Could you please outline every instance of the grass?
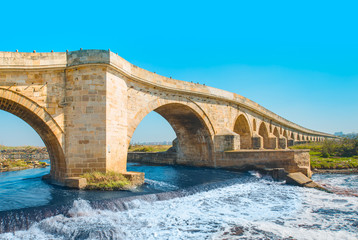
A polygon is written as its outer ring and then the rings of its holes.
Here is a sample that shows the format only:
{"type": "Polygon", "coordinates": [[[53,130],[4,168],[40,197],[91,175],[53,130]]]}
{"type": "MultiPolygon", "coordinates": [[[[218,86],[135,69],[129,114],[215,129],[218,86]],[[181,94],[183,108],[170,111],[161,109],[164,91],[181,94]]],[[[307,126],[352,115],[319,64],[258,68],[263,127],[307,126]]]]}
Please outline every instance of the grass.
{"type": "Polygon", "coordinates": [[[131,183],[126,177],[119,173],[113,172],[101,173],[103,172],[93,172],[89,173],[85,173],[80,177],[86,178],[87,182],[87,184],[86,189],[91,190],[124,190],[128,189],[131,185],[131,183]]]}
{"type": "Polygon", "coordinates": [[[129,149],[127,150],[130,152],[163,152],[167,151],[170,147],[173,147],[170,145],[130,145],[129,149]]]}
{"type": "Polygon", "coordinates": [[[292,149],[310,149],[311,169],[347,169],[358,168],[358,155],[356,150],[357,146],[357,139],[342,139],[340,140],[328,140],[324,142],[315,142],[297,145],[289,147],[292,149]]]}
{"type": "Polygon", "coordinates": [[[27,161],[22,160],[18,159],[20,160],[7,160],[1,161],[2,165],[5,166],[10,169],[19,167],[24,168],[29,168],[33,167],[33,164],[31,163],[25,162],[27,161]]]}
{"type": "MultiPolygon", "coordinates": [[[[4,167],[5,169],[10,170],[17,168],[32,168],[36,167],[36,164],[32,163],[31,161],[27,161],[22,159],[19,159],[15,160],[0,160],[0,166],[4,167]]],[[[38,165],[42,167],[45,167],[49,165],[45,162],[38,162],[38,165]]]]}
{"type": "Polygon", "coordinates": [[[310,151],[311,164],[311,168],[322,169],[343,169],[358,168],[358,156],[348,157],[323,157],[321,156],[321,152],[310,151]]]}

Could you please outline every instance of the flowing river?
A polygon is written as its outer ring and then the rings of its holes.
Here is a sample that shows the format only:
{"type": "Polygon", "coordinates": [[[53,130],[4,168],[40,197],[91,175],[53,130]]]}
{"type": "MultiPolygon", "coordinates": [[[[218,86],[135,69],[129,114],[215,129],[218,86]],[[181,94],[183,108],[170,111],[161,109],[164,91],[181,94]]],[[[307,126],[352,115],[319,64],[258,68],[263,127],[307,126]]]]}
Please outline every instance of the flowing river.
{"type": "Polygon", "coordinates": [[[128,163],[128,169],[134,171],[144,171],[146,175],[146,184],[140,188],[125,192],[80,191],[51,186],[41,181],[41,176],[49,172],[49,168],[0,173],[0,232],[12,231],[11,226],[26,229],[0,234],[1,239],[146,239],[303,239],[358,239],[358,199],[355,195],[358,191],[358,175],[328,174],[313,175],[315,180],[349,195],[330,193],[313,189],[290,186],[254,172],[241,173],[217,169],[184,167],[178,166],[151,166],[128,163]]]}

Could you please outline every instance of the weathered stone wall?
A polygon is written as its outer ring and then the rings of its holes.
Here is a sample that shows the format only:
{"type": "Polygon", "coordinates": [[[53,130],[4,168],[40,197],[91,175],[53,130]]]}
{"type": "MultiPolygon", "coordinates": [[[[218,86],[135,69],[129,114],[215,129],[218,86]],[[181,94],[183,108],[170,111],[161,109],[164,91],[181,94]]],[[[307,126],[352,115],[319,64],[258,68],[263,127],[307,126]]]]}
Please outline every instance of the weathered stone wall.
{"type": "Polygon", "coordinates": [[[261,168],[283,168],[289,172],[301,172],[308,176],[311,176],[309,150],[262,150],[258,151],[246,150],[236,151],[228,152],[216,153],[216,166],[219,167],[234,169],[243,169],[252,167],[261,168]]]}
{"type": "Polygon", "coordinates": [[[177,164],[178,157],[176,153],[158,152],[158,153],[138,152],[128,152],[128,156],[127,161],[130,162],[144,163],[153,164],[164,164],[173,165],[177,164]]]}
{"type": "MultiPolygon", "coordinates": [[[[283,168],[288,172],[301,172],[307,176],[311,177],[309,150],[239,150],[241,151],[219,152],[215,152],[215,164],[207,166],[209,167],[213,167],[243,170],[255,169],[278,168],[283,168]]],[[[173,165],[178,164],[177,159],[178,159],[177,154],[164,152],[155,153],[129,152],[128,155],[128,162],[133,162],[155,164],[164,164],[173,165]]],[[[184,164],[191,166],[202,166],[196,162],[192,162],[184,164]]]]}
{"type": "Polygon", "coordinates": [[[107,71],[106,67],[100,66],[87,66],[83,65],[75,68],[66,69],[66,100],[64,104],[66,123],[64,128],[65,134],[65,151],[66,159],[68,163],[67,167],[69,176],[76,176],[93,170],[106,171],[106,89],[106,75],[107,71]]]}

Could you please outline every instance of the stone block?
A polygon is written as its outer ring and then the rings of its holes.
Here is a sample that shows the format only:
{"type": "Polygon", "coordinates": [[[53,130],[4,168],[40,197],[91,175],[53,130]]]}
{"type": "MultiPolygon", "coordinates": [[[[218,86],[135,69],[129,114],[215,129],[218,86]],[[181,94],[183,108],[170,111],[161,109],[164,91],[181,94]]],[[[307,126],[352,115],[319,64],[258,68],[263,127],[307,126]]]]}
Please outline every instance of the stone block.
{"type": "Polygon", "coordinates": [[[276,168],[272,169],[272,178],[275,180],[282,181],[280,180],[285,180],[288,173],[286,172],[284,168],[276,168]]]}
{"type": "Polygon", "coordinates": [[[296,172],[294,173],[290,173],[287,175],[286,182],[288,184],[301,186],[305,186],[304,185],[312,182],[313,181],[302,173],[300,172],[296,172]]]}
{"type": "Polygon", "coordinates": [[[276,137],[270,137],[268,138],[269,142],[269,149],[277,149],[278,147],[278,142],[276,137]]]}
{"type": "Polygon", "coordinates": [[[263,149],[263,138],[261,136],[257,135],[255,136],[253,136],[252,139],[252,145],[253,149],[263,149]]]}
{"type": "Polygon", "coordinates": [[[85,178],[77,177],[70,177],[65,179],[65,186],[71,188],[82,189],[86,187],[87,185],[87,180],[85,178]]]}
{"type": "Polygon", "coordinates": [[[215,150],[216,152],[220,152],[234,150],[239,150],[240,148],[240,135],[233,133],[231,134],[219,135],[215,135],[214,138],[214,142],[215,150]]]}
{"type": "Polygon", "coordinates": [[[138,172],[130,171],[132,172],[128,172],[122,173],[132,184],[133,185],[138,186],[144,184],[145,176],[144,172],[138,172]]]}

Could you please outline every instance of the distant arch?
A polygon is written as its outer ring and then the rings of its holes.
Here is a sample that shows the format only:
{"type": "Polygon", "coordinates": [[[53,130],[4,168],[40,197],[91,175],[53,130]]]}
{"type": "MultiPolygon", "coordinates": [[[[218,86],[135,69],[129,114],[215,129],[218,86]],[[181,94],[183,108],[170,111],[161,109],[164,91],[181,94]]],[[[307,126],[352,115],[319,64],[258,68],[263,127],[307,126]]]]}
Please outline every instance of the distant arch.
{"type": "Polygon", "coordinates": [[[273,131],[273,135],[275,135],[278,140],[280,136],[280,135],[277,127],[275,127],[273,131]]]}
{"type": "Polygon", "coordinates": [[[51,166],[51,170],[50,172],[53,179],[60,181],[64,179],[67,175],[66,168],[66,163],[62,146],[59,141],[63,136],[63,131],[49,113],[42,107],[32,100],[16,92],[6,89],[0,88],[0,109],[10,113],[22,119],[35,130],[43,141],[47,149],[50,158],[51,166]]]}
{"type": "Polygon", "coordinates": [[[291,133],[291,137],[294,141],[295,140],[295,136],[293,132],[291,133]]]}
{"type": "Polygon", "coordinates": [[[278,128],[279,127],[274,127],[273,134],[276,138],[276,146],[279,147],[279,144],[278,143],[280,138],[280,134],[278,128]]]}
{"type": "Polygon", "coordinates": [[[236,119],[234,127],[234,132],[239,134],[240,136],[240,148],[243,149],[251,149],[252,147],[252,134],[250,128],[249,123],[247,119],[244,115],[245,114],[240,114],[238,118],[236,119]]]}
{"type": "Polygon", "coordinates": [[[269,149],[270,148],[269,137],[269,133],[265,123],[263,121],[260,125],[259,130],[259,134],[263,139],[263,144],[265,149],[269,149]]]}
{"type": "Polygon", "coordinates": [[[283,133],[282,135],[286,138],[288,139],[288,133],[284,128],[283,133]]]}

